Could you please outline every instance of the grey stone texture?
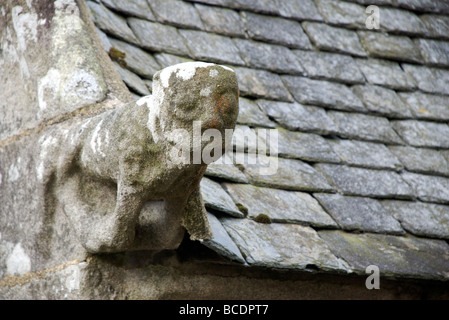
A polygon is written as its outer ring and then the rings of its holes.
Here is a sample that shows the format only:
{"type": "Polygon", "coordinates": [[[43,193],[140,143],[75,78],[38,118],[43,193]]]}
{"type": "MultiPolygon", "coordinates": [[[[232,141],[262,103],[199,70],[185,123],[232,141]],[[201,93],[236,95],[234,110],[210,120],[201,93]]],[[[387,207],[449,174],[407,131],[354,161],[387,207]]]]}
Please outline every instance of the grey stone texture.
{"type": "Polygon", "coordinates": [[[272,222],[289,223],[296,223],[320,227],[325,227],[334,228],[338,226],[321,207],[313,197],[306,193],[258,187],[247,184],[235,184],[225,183],[224,186],[232,196],[235,202],[240,204],[247,208],[248,212],[248,217],[253,219],[260,214],[264,214],[270,217],[272,222]]]}
{"type": "Polygon", "coordinates": [[[309,39],[298,22],[275,17],[268,17],[264,15],[261,15],[248,12],[242,12],[241,14],[247,30],[249,37],[255,40],[263,41],[283,45],[292,48],[296,48],[311,49],[311,45],[309,39]]]}
{"type": "Polygon", "coordinates": [[[301,103],[322,106],[342,110],[365,112],[366,110],[361,101],[352,93],[350,89],[343,84],[336,83],[320,80],[315,80],[304,77],[288,76],[283,76],[282,79],[296,100],[301,103]]]}
{"type": "Polygon", "coordinates": [[[319,21],[323,21],[322,17],[318,11],[315,4],[313,0],[296,0],[284,1],[280,0],[275,2],[277,2],[278,11],[280,16],[297,20],[301,21],[304,20],[319,21]]]}
{"type": "Polygon", "coordinates": [[[406,103],[398,96],[394,90],[375,85],[357,85],[352,87],[352,90],[357,97],[362,101],[364,105],[371,113],[383,115],[390,118],[412,118],[412,114],[406,103]]]}
{"type": "Polygon", "coordinates": [[[409,185],[413,187],[419,199],[426,202],[449,203],[449,179],[444,177],[438,176],[434,176],[405,172],[400,175],[409,185]]]}
{"type": "Polygon", "coordinates": [[[387,118],[362,114],[333,111],[328,111],[329,117],[333,120],[337,127],[337,134],[344,138],[349,138],[389,144],[403,144],[403,142],[392,128],[392,125],[387,118]]]}
{"type": "Polygon", "coordinates": [[[183,55],[188,55],[190,54],[185,42],[175,27],[170,26],[135,18],[128,18],[128,24],[135,33],[139,40],[139,44],[142,48],[154,51],[162,51],[174,54],[183,55]]]}
{"type": "Polygon", "coordinates": [[[432,65],[445,67],[449,66],[449,42],[447,41],[436,40],[424,39],[418,39],[414,41],[419,48],[422,55],[426,63],[432,65]]]}
{"type": "Polygon", "coordinates": [[[167,53],[156,53],[153,55],[159,65],[163,68],[169,67],[169,66],[181,63],[188,62],[192,62],[193,60],[175,55],[167,53]]]}
{"type": "Polygon", "coordinates": [[[324,18],[327,23],[334,25],[344,26],[350,28],[365,28],[365,23],[366,17],[365,10],[366,8],[360,5],[353,3],[341,1],[323,0],[317,0],[316,3],[319,11],[324,18]]]}
{"type": "Polygon", "coordinates": [[[200,184],[202,196],[206,207],[215,210],[228,214],[232,216],[240,218],[244,217],[243,213],[238,209],[231,198],[226,192],[220,185],[220,183],[207,178],[203,178],[200,184]]]}
{"type": "Polygon", "coordinates": [[[245,37],[245,27],[243,22],[240,17],[239,13],[233,10],[229,9],[210,6],[199,4],[194,4],[197,10],[203,23],[204,29],[209,32],[231,36],[240,37],[245,37]]]}
{"type": "Polygon", "coordinates": [[[223,156],[216,161],[209,164],[206,170],[205,175],[218,178],[241,183],[249,183],[247,178],[233,163],[233,155],[228,155],[226,152],[223,156]]]}
{"type": "Polygon", "coordinates": [[[442,154],[437,150],[421,148],[415,148],[408,146],[390,146],[389,148],[397,157],[405,167],[409,171],[428,174],[445,175],[445,176],[449,175],[449,165],[442,154]]]}
{"type": "Polygon", "coordinates": [[[102,0],[101,3],[110,8],[116,11],[122,12],[124,14],[141,18],[152,21],[156,21],[154,15],[146,0],[102,0]]]}
{"type": "Polygon", "coordinates": [[[146,85],[140,77],[127,69],[123,68],[118,64],[114,62],[114,65],[121,78],[125,83],[131,91],[133,91],[139,95],[144,96],[148,95],[151,93],[150,92],[146,85]]]}
{"type": "Polygon", "coordinates": [[[296,225],[290,225],[274,223],[270,224],[261,224],[248,219],[241,221],[233,219],[221,219],[223,225],[231,237],[243,253],[246,260],[250,265],[257,266],[275,268],[284,268],[302,270],[312,265],[321,270],[337,270],[345,272],[349,271],[347,264],[332,254],[327,246],[324,242],[312,228],[296,225]],[[281,242],[276,240],[281,238],[285,240],[281,242]]]}
{"type": "Polygon", "coordinates": [[[239,98],[239,114],[237,119],[237,123],[241,124],[257,126],[261,127],[274,128],[276,127],[276,123],[275,123],[268,118],[264,111],[262,111],[258,104],[251,100],[244,98],[239,98]]]}
{"type": "Polygon", "coordinates": [[[402,178],[397,172],[350,167],[342,165],[328,164],[320,164],[314,166],[316,169],[326,175],[334,185],[346,195],[363,196],[377,198],[386,198],[409,199],[415,196],[414,190],[402,178]]]}
{"type": "Polygon", "coordinates": [[[263,100],[257,100],[257,103],[266,111],[267,115],[286,128],[290,130],[298,130],[308,132],[314,132],[320,134],[328,134],[337,132],[337,128],[332,119],[326,113],[325,109],[314,106],[304,106],[296,102],[292,103],[263,100]]]}
{"type": "Polygon", "coordinates": [[[381,17],[380,30],[395,33],[399,33],[413,35],[423,35],[427,34],[427,29],[425,25],[415,13],[408,11],[399,9],[384,7],[378,11],[381,17]]]}
{"type": "Polygon", "coordinates": [[[342,163],[354,166],[357,166],[367,168],[387,169],[394,170],[399,170],[403,169],[403,165],[393,153],[383,144],[350,140],[329,140],[327,142],[335,153],[341,159],[342,163]]]}
{"type": "Polygon", "coordinates": [[[429,14],[425,14],[420,16],[420,19],[424,22],[426,26],[428,31],[432,37],[440,38],[449,39],[449,17],[442,15],[429,14]]]}
{"type": "Polygon", "coordinates": [[[382,202],[383,206],[387,208],[401,223],[404,229],[417,236],[449,239],[449,227],[448,223],[449,219],[449,207],[445,205],[441,205],[421,202],[399,201],[388,200],[382,202]]]}
{"type": "Polygon", "coordinates": [[[439,123],[411,120],[405,120],[401,121],[394,121],[392,124],[395,130],[407,144],[417,147],[430,147],[449,148],[449,126],[444,123],[439,123]]]}
{"type": "Polygon", "coordinates": [[[170,24],[178,27],[199,29],[203,29],[203,25],[199,15],[195,7],[191,4],[183,1],[177,0],[152,0],[148,2],[152,9],[155,15],[158,22],[166,24],[170,24]]]}
{"type": "Polygon", "coordinates": [[[342,54],[331,53],[315,51],[298,50],[294,50],[294,52],[297,56],[301,64],[304,68],[308,77],[322,79],[337,81],[351,84],[364,83],[365,79],[351,56],[342,54]]]}
{"type": "Polygon", "coordinates": [[[399,235],[405,233],[400,224],[392,215],[388,210],[384,209],[380,201],[374,199],[361,197],[349,197],[336,194],[314,194],[314,196],[339,225],[343,230],[350,231],[357,231],[378,233],[393,234],[399,235]]]}
{"type": "Polygon", "coordinates": [[[400,276],[415,278],[446,279],[448,276],[446,271],[449,260],[447,254],[449,247],[445,241],[439,240],[423,239],[409,236],[405,237],[401,237],[390,235],[372,234],[368,233],[362,234],[347,233],[339,231],[319,231],[318,234],[330,248],[332,253],[347,262],[354,272],[365,275],[366,268],[370,265],[378,266],[381,276],[389,277],[400,276]]]}
{"type": "Polygon", "coordinates": [[[441,121],[442,120],[449,120],[449,100],[447,97],[439,95],[428,94],[420,92],[402,92],[397,95],[406,102],[414,116],[415,117],[421,119],[441,121]]]}
{"type": "Polygon", "coordinates": [[[405,71],[414,79],[419,89],[425,92],[439,94],[448,95],[449,79],[449,71],[445,69],[427,67],[408,64],[403,64],[402,66],[405,71]]]}
{"type": "Polygon", "coordinates": [[[317,48],[326,51],[334,51],[362,57],[366,56],[366,53],[360,43],[357,33],[353,31],[342,28],[333,27],[323,23],[307,22],[303,22],[302,25],[304,29],[317,48]]]}

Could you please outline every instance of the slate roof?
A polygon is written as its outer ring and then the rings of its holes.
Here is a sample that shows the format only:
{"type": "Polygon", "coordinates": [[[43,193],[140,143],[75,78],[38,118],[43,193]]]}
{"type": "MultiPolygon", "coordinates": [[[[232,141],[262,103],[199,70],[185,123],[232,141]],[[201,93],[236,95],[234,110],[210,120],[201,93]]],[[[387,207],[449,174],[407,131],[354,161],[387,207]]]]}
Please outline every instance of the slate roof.
{"type": "MultiPolygon", "coordinates": [[[[169,0],[104,0],[87,2],[106,51],[113,47],[126,54],[124,62],[111,55],[123,80],[136,97],[150,94],[152,76],[157,70],[179,62],[199,60],[228,65],[236,71],[241,92],[238,130],[253,130],[255,137],[261,128],[277,128],[279,133],[279,167],[276,175],[260,175],[260,164],[210,165],[201,186],[215,236],[212,240],[202,242],[228,259],[244,265],[274,268],[364,274],[367,265],[378,265],[382,275],[402,278],[449,279],[449,3],[445,0],[357,0],[349,1],[311,0],[205,0],[191,1],[169,0]],[[367,30],[365,7],[372,4],[380,6],[380,30],[367,30]]],[[[243,152],[255,158],[255,139],[246,142],[237,134],[233,145],[239,156],[243,152]]]]}

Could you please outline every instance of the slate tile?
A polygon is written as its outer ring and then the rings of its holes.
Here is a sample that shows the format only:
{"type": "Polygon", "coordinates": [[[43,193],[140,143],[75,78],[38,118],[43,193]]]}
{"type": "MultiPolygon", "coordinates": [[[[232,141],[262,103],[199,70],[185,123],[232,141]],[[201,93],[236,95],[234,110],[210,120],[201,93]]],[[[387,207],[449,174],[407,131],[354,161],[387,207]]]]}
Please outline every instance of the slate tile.
{"type": "Polygon", "coordinates": [[[120,51],[126,54],[126,56],[124,60],[126,64],[126,68],[135,73],[143,77],[151,79],[154,74],[162,68],[159,65],[152,56],[139,48],[122,41],[113,39],[110,39],[111,45],[120,51]]]}
{"type": "Polygon", "coordinates": [[[332,149],[339,157],[344,164],[368,168],[398,170],[403,169],[403,166],[396,156],[383,144],[350,140],[330,140],[326,140],[332,149]]]}
{"type": "Polygon", "coordinates": [[[96,3],[91,1],[86,1],[87,4],[92,14],[93,20],[96,26],[108,34],[114,35],[116,37],[132,43],[138,43],[138,40],[131,29],[128,26],[124,18],[114,13],[101,4],[96,3]]]}
{"type": "MultiPolygon", "coordinates": [[[[235,127],[234,132],[232,139],[233,149],[239,152],[258,153],[258,145],[259,141],[255,130],[248,127],[249,126],[238,125],[238,123],[235,127]]],[[[264,141],[260,143],[265,143],[264,141]]]]}
{"type": "Polygon", "coordinates": [[[402,121],[396,121],[392,122],[393,127],[405,142],[412,146],[419,147],[430,147],[449,148],[449,126],[442,123],[436,123],[412,120],[404,120],[402,121]]]}
{"type": "Polygon", "coordinates": [[[245,62],[248,65],[256,68],[263,69],[279,73],[304,74],[304,70],[295,54],[293,54],[287,47],[242,39],[234,39],[234,44],[238,49],[242,58],[245,62]]]}
{"type": "Polygon", "coordinates": [[[400,98],[406,102],[414,116],[415,117],[421,119],[443,121],[449,121],[449,101],[448,97],[443,96],[439,95],[427,94],[417,91],[414,92],[403,92],[398,94],[400,98]]]}
{"type": "Polygon", "coordinates": [[[231,181],[242,183],[249,183],[249,181],[245,175],[233,164],[233,159],[232,155],[224,154],[223,156],[214,162],[210,163],[207,167],[205,174],[207,176],[213,177],[226,180],[231,181]]]}
{"type": "Polygon", "coordinates": [[[416,39],[415,42],[421,53],[426,63],[432,65],[445,67],[449,66],[449,42],[447,41],[436,40],[422,39],[416,39]]]}
{"type": "Polygon", "coordinates": [[[425,14],[420,16],[420,18],[424,23],[425,24],[430,35],[430,36],[434,37],[439,38],[449,39],[449,16],[440,15],[432,14],[425,14]]]}
{"type": "Polygon", "coordinates": [[[139,39],[141,47],[153,51],[160,51],[182,55],[189,55],[189,51],[186,46],[183,39],[178,32],[176,28],[170,26],[135,18],[128,18],[128,23],[139,39]]]}
{"type": "Polygon", "coordinates": [[[152,21],[155,21],[155,18],[146,0],[102,0],[101,3],[110,8],[116,11],[123,12],[124,15],[133,16],[141,18],[152,21]]]}
{"type": "Polygon", "coordinates": [[[406,182],[414,188],[417,195],[420,200],[427,202],[445,203],[449,203],[449,179],[444,177],[434,176],[404,172],[401,176],[406,182]]]}
{"type": "Polygon", "coordinates": [[[140,95],[145,96],[150,94],[150,92],[143,81],[139,76],[132,72],[127,69],[123,68],[118,64],[114,62],[114,65],[120,77],[131,90],[140,95]]]}
{"type": "Polygon", "coordinates": [[[161,67],[162,69],[167,67],[173,65],[186,62],[190,62],[194,60],[166,53],[155,53],[154,56],[156,60],[161,67]]]}
{"type": "Polygon", "coordinates": [[[352,87],[352,90],[357,97],[362,101],[366,108],[366,109],[375,114],[378,114],[386,116],[390,118],[413,118],[412,114],[408,106],[404,102],[396,93],[394,90],[374,85],[370,85],[357,85],[352,87]]]}
{"type": "Polygon", "coordinates": [[[331,192],[335,189],[330,186],[325,178],[311,166],[299,160],[288,159],[251,154],[237,154],[236,162],[244,166],[244,171],[251,183],[258,186],[276,188],[289,190],[304,191],[331,192]]]}
{"type": "Polygon", "coordinates": [[[441,13],[448,14],[449,12],[449,3],[445,0],[397,0],[398,5],[404,8],[412,10],[427,12],[433,12],[443,14],[441,13]]]}
{"type": "Polygon", "coordinates": [[[322,17],[319,13],[317,9],[313,0],[276,0],[280,16],[297,20],[323,21],[322,17]]]}
{"type": "Polygon", "coordinates": [[[199,4],[195,4],[196,9],[197,9],[204,26],[205,30],[209,32],[231,36],[241,37],[245,37],[245,29],[244,24],[239,15],[236,11],[230,9],[222,8],[199,4]]]}
{"type": "Polygon", "coordinates": [[[357,231],[392,234],[406,234],[400,224],[392,215],[389,211],[385,209],[379,201],[374,199],[361,197],[349,197],[336,194],[326,194],[314,194],[314,196],[326,210],[335,220],[339,224],[343,230],[350,231],[357,231]]]}
{"type": "Polygon", "coordinates": [[[278,5],[277,1],[269,0],[198,0],[186,0],[188,1],[192,1],[224,7],[243,10],[247,10],[269,14],[274,15],[278,14],[278,5]]]}
{"type": "Polygon", "coordinates": [[[401,68],[397,62],[383,60],[377,59],[357,59],[356,62],[358,66],[364,75],[368,82],[372,84],[384,86],[393,89],[408,91],[416,87],[414,80],[405,72],[401,68]]]}
{"type": "Polygon", "coordinates": [[[219,220],[212,214],[208,212],[207,216],[213,235],[213,239],[204,240],[200,240],[201,243],[216,252],[232,261],[236,261],[245,264],[246,262],[235,243],[230,237],[219,220]]]}
{"type": "Polygon", "coordinates": [[[351,84],[364,83],[365,79],[351,56],[340,54],[315,51],[296,50],[292,51],[297,55],[301,64],[306,71],[308,77],[312,78],[325,79],[347,83],[351,84]]]}
{"type": "Polygon", "coordinates": [[[333,27],[322,23],[308,22],[303,22],[302,25],[309,37],[320,50],[331,51],[335,51],[363,57],[367,55],[362,47],[356,32],[342,28],[333,27]]]}
{"type": "Polygon", "coordinates": [[[414,191],[401,177],[397,172],[378,170],[350,167],[341,165],[329,164],[316,164],[314,167],[328,177],[345,195],[362,196],[377,198],[389,198],[408,199],[414,197],[414,191]]]}
{"type": "Polygon", "coordinates": [[[101,43],[106,52],[109,52],[111,46],[112,46],[108,37],[102,30],[96,27],[95,28],[95,29],[99,37],[101,43]]]}
{"type": "Polygon", "coordinates": [[[297,223],[305,225],[309,225],[319,227],[332,227],[336,229],[337,225],[321,207],[313,197],[306,193],[258,187],[247,184],[237,184],[225,183],[224,186],[235,202],[241,204],[248,209],[248,217],[253,219],[261,213],[269,216],[272,222],[291,223],[297,223]]]}
{"type": "Polygon", "coordinates": [[[425,92],[431,93],[442,94],[449,94],[449,70],[436,68],[433,68],[408,64],[403,64],[402,66],[405,71],[412,76],[416,83],[419,89],[425,92]]]}
{"type": "Polygon", "coordinates": [[[166,23],[171,24],[175,26],[180,27],[199,29],[203,29],[203,25],[198,13],[193,5],[189,3],[183,1],[175,0],[152,0],[148,2],[152,9],[156,17],[158,22],[166,24],[166,23]]]}
{"type": "Polygon", "coordinates": [[[311,44],[309,39],[298,22],[277,17],[273,17],[247,12],[241,12],[242,19],[245,23],[246,29],[251,39],[269,42],[287,46],[291,48],[296,48],[311,49],[311,44]]]}
{"type": "Polygon", "coordinates": [[[298,225],[273,223],[271,224],[261,224],[248,219],[242,221],[235,219],[222,219],[221,221],[228,233],[237,245],[247,261],[250,265],[273,268],[283,268],[300,270],[305,269],[312,265],[321,270],[328,270],[349,272],[350,270],[345,262],[337,258],[332,254],[324,242],[312,228],[298,225]]]}
{"type": "Polygon", "coordinates": [[[409,171],[421,173],[443,175],[449,175],[449,165],[442,154],[436,150],[430,149],[419,148],[415,148],[408,146],[390,146],[389,148],[399,159],[404,165],[407,170],[409,171]]]}
{"type": "Polygon", "coordinates": [[[230,38],[200,31],[188,30],[180,30],[180,33],[184,38],[189,48],[192,53],[192,57],[198,60],[203,60],[221,63],[228,63],[236,65],[245,65],[244,61],[240,57],[239,52],[230,38]]]}
{"type": "Polygon", "coordinates": [[[375,142],[379,142],[387,144],[403,144],[403,142],[392,128],[390,123],[387,118],[368,115],[355,113],[349,113],[333,111],[328,111],[327,114],[333,120],[337,127],[337,134],[344,138],[350,138],[375,142]]]}
{"type": "Polygon", "coordinates": [[[264,111],[261,110],[261,109],[255,101],[244,98],[239,98],[239,113],[237,119],[237,123],[251,126],[255,126],[271,128],[275,128],[277,125],[272,121],[268,118],[264,111]]]}
{"type": "Polygon", "coordinates": [[[389,35],[391,34],[369,31],[359,31],[358,33],[361,42],[368,55],[372,57],[383,58],[394,60],[413,62],[418,63],[422,63],[422,58],[416,45],[409,37],[405,36],[389,35]]]}
{"type": "Polygon", "coordinates": [[[353,3],[340,1],[330,0],[315,0],[319,11],[324,18],[326,22],[330,24],[335,25],[343,26],[351,28],[365,28],[365,24],[366,16],[365,11],[366,7],[353,3]]]}
{"type": "Polygon", "coordinates": [[[400,201],[387,200],[382,202],[383,206],[392,212],[395,218],[399,220],[404,229],[413,234],[418,236],[449,239],[449,206],[418,202],[400,201]]]}
{"type": "Polygon", "coordinates": [[[241,96],[246,96],[250,97],[271,99],[290,102],[293,101],[292,96],[284,85],[279,75],[263,70],[258,70],[241,67],[233,67],[237,76],[241,96]]]}
{"type": "Polygon", "coordinates": [[[425,35],[428,33],[425,24],[421,21],[417,15],[412,12],[405,10],[393,8],[383,7],[379,9],[380,19],[380,30],[385,31],[391,33],[397,33],[413,35],[425,35]]]}
{"type": "Polygon", "coordinates": [[[340,258],[345,260],[355,272],[366,276],[366,267],[373,264],[379,268],[381,276],[389,276],[434,279],[448,279],[448,271],[449,258],[448,254],[449,246],[445,241],[425,239],[409,236],[405,237],[401,236],[374,234],[367,233],[363,234],[348,233],[340,231],[319,231],[318,234],[326,243],[330,248],[333,254],[340,258]]]}
{"type": "Polygon", "coordinates": [[[280,102],[265,100],[257,100],[257,102],[266,113],[270,117],[287,129],[294,130],[298,130],[308,132],[314,132],[320,134],[329,134],[337,132],[337,128],[335,124],[323,108],[312,106],[304,106],[296,102],[292,103],[280,102]]]}
{"type": "Polygon", "coordinates": [[[219,211],[230,215],[235,217],[242,218],[244,217],[243,213],[238,209],[232,199],[226,191],[222,188],[220,184],[208,178],[203,177],[200,184],[201,192],[204,203],[207,208],[219,211]]]}
{"type": "Polygon", "coordinates": [[[280,128],[278,131],[278,153],[280,157],[301,159],[305,161],[316,162],[321,162],[340,163],[340,157],[335,154],[326,139],[316,134],[297,132],[287,130],[280,128]]]}
{"type": "Polygon", "coordinates": [[[315,80],[304,77],[288,76],[282,76],[282,79],[296,100],[301,103],[322,106],[341,110],[367,112],[362,103],[351,91],[348,87],[342,84],[320,80],[315,80]]]}

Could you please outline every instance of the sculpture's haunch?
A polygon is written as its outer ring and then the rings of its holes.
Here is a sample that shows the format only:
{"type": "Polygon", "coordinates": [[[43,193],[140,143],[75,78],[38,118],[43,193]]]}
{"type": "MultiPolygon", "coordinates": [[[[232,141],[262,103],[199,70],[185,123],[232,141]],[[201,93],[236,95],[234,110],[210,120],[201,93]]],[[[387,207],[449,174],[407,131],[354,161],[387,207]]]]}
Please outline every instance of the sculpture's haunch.
{"type": "MultiPolygon", "coordinates": [[[[59,153],[57,162],[54,166],[47,163],[43,166],[42,181],[51,185],[58,201],[77,233],[83,246],[90,252],[112,252],[137,249],[159,250],[176,248],[182,240],[186,228],[192,239],[206,239],[211,235],[199,189],[199,183],[206,168],[207,163],[176,163],[169,156],[177,142],[173,133],[181,130],[193,137],[193,121],[201,121],[201,130],[216,129],[224,136],[225,129],[234,129],[238,111],[238,84],[234,72],[229,68],[213,64],[192,62],[175,65],[162,70],[153,77],[153,95],[145,97],[136,102],[115,110],[105,112],[71,127],[55,145],[63,143],[66,147],[60,152],[47,146],[46,155],[54,151],[59,153]],[[143,211],[150,212],[148,201],[164,200],[162,209],[147,221],[150,225],[142,229],[153,234],[136,234],[139,217],[143,211]]],[[[200,140],[201,150],[207,143],[200,140]]],[[[41,138],[45,143],[49,136],[41,138]]]]}

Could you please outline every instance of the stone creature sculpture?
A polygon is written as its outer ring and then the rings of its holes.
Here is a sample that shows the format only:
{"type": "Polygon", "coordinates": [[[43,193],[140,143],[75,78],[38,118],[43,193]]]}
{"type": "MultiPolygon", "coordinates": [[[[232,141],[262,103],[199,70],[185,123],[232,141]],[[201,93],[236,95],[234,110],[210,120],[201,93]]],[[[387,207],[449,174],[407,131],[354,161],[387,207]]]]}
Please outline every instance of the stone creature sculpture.
{"type": "MultiPolygon", "coordinates": [[[[41,139],[41,161],[38,168],[38,176],[57,201],[49,201],[48,207],[59,206],[64,212],[86,250],[93,253],[142,249],[157,250],[177,248],[182,240],[186,229],[192,239],[207,239],[212,237],[198,185],[208,165],[204,162],[175,163],[169,156],[177,142],[172,133],[180,129],[192,134],[194,121],[200,121],[202,132],[213,127],[224,135],[225,129],[234,129],[238,111],[238,83],[234,72],[227,67],[201,62],[189,62],[172,66],[159,71],[153,78],[153,94],[123,107],[105,112],[64,129],[46,132],[41,139]]],[[[199,141],[202,150],[207,142],[199,141]]]]}

